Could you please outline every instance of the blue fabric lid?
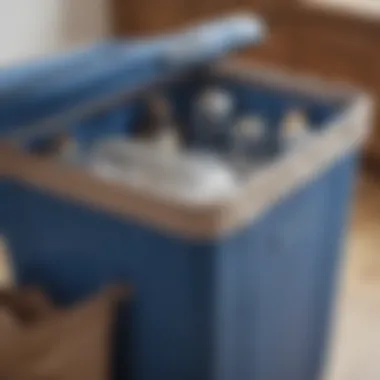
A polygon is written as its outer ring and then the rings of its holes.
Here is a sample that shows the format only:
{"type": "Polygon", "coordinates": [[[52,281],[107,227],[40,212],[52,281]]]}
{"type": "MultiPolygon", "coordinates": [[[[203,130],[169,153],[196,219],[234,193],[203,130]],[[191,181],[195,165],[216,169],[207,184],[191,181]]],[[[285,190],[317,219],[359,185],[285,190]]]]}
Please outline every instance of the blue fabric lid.
{"type": "Polygon", "coordinates": [[[265,26],[260,18],[250,15],[238,15],[184,29],[171,34],[149,39],[129,40],[124,41],[112,40],[85,48],[81,50],[19,66],[0,70],[0,133],[3,138],[19,141],[48,134],[51,130],[63,129],[77,120],[87,116],[101,108],[112,104],[112,102],[147,86],[153,82],[178,74],[194,67],[217,59],[230,52],[262,41],[265,35],[265,26]]]}

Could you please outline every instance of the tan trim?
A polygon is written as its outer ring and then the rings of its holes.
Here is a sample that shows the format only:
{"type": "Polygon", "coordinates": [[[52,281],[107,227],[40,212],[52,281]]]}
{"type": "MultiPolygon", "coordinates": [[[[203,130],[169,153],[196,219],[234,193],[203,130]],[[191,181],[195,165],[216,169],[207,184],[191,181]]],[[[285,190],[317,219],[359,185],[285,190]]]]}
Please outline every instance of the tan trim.
{"type": "Polygon", "coordinates": [[[281,161],[277,162],[257,173],[236,198],[229,209],[228,218],[224,218],[224,225],[228,227],[242,225],[252,218],[260,215],[274,204],[319,176],[341,157],[359,148],[366,135],[365,128],[359,128],[366,119],[359,114],[366,108],[365,102],[355,106],[356,111],[351,112],[325,132],[311,137],[311,141],[299,149],[285,156],[281,161]],[[358,128],[350,128],[350,124],[357,127],[358,128]],[[347,120],[351,120],[349,125],[347,120]]]}
{"type": "Polygon", "coordinates": [[[245,224],[258,216],[276,202],[317,176],[322,170],[326,170],[334,161],[360,144],[366,136],[371,120],[372,103],[366,96],[354,97],[347,88],[322,87],[319,82],[303,78],[286,77],[282,74],[255,68],[252,75],[252,64],[247,67],[234,65],[232,71],[224,65],[220,72],[229,73],[246,80],[257,82],[259,80],[266,84],[272,84],[278,88],[284,88],[318,96],[346,99],[351,106],[347,111],[322,132],[314,135],[301,147],[290,152],[280,160],[254,173],[236,194],[227,199],[207,204],[191,204],[179,199],[169,200],[147,192],[137,191],[123,184],[111,183],[74,168],[46,159],[29,155],[9,146],[4,145],[0,146],[0,173],[12,179],[26,183],[61,196],[76,199],[93,207],[148,224],[160,229],[192,238],[205,239],[218,236],[245,224]]]}
{"type": "Polygon", "coordinates": [[[73,167],[65,166],[55,161],[26,154],[13,147],[2,145],[0,149],[0,162],[8,162],[7,171],[2,173],[7,177],[53,193],[61,196],[76,199],[98,209],[107,211],[143,222],[151,223],[157,227],[172,230],[177,233],[188,233],[192,236],[205,237],[217,229],[215,219],[218,209],[212,206],[196,207],[189,208],[185,205],[166,200],[135,190],[124,185],[107,181],[73,167]]]}

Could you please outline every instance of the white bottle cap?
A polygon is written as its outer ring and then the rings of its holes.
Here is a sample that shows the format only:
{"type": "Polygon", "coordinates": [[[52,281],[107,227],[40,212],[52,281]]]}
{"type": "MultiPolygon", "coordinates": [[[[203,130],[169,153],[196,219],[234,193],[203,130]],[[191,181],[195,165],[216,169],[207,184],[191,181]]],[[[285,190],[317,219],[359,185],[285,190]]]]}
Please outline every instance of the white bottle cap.
{"type": "Polygon", "coordinates": [[[264,136],[265,132],[265,127],[263,119],[261,117],[253,115],[247,115],[249,116],[244,116],[238,120],[234,127],[234,135],[247,141],[257,141],[261,140],[264,136]]]}
{"type": "Polygon", "coordinates": [[[220,122],[232,114],[234,107],[234,100],[230,93],[226,90],[217,88],[209,88],[204,91],[200,96],[197,102],[197,108],[196,112],[199,112],[207,117],[207,119],[213,122],[220,122]]]}

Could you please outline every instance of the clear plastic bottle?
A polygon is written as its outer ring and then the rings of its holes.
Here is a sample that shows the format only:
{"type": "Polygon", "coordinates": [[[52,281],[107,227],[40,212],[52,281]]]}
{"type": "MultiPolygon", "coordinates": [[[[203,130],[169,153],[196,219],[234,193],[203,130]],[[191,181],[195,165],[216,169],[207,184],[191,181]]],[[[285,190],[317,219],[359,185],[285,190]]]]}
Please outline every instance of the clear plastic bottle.
{"type": "Polygon", "coordinates": [[[152,127],[154,131],[151,142],[154,148],[159,150],[163,154],[176,154],[180,149],[180,138],[178,129],[179,127],[174,119],[174,113],[171,105],[168,99],[162,95],[156,94],[150,98],[148,105],[151,116],[151,122],[155,124],[152,127]]]}
{"type": "Polygon", "coordinates": [[[252,114],[253,115],[245,115],[237,119],[233,127],[231,135],[231,150],[235,158],[239,160],[245,160],[252,156],[254,156],[257,150],[263,146],[266,130],[266,126],[264,120],[260,116],[252,114]]]}
{"type": "Polygon", "coordinates": [[[301,143],[307,136],[309,132],[309,124],[306,113],[299,109],[291,109],[287,113],[282,121],[280,128],[281,142],[286,147],[301,143]]]}
{"type": "Polygon", "coordinates": [[[233,95],[227,90],[220,88],[207,88],[199,95],[195,102],[193,110],[193,126],[195,130],[195,138],[199,145],[210,148],[210,149],[218,145],[218,141],[225,139],[228,134],[228,129],[231,128],[232,117],[235,111],[235,103],[233,95]]]}

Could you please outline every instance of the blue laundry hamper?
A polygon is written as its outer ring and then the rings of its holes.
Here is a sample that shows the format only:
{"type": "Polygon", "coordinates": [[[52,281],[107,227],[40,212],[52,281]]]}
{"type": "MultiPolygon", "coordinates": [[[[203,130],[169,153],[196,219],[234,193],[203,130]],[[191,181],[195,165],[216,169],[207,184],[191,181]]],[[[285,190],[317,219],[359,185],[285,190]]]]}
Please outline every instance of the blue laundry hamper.
{"type": "MultiPolygon", "coordinates": [[[[17,129],[5,127],[4,139],[0,151],[1,186],[1,229],[10,245],[19,280],[24,284],[40,284],[59,304],[68,304],[88,296],[108,283],[120,282],[130,284],[134,290],[134,301],[120,310],[114,378],[140,380],[317,380],[322,367],[337,272],[360,147],[370,125],[371,103],[367,97],[348,87],[324,84],[317,80],[290,75],[249,64],[236,63],[212,64],[204,55],[189,64],[177,63],[169,68],[163,59],[156,72],[131,86],[125,81],[122,86],[108,78],[120,76],[120,71],[102,81],[105,85],[97,87],[99,97],[78,96],[64,107],[59,101],[39,130],[40,109],[29,126],[25,118],[17,129]],[[140,100],[152,90],[146,83],[162,78],[169,74],[170,80],[156,83],[154,91],[163,90],[172,101],[178,118],[196,142],[191,103],[201,89],[217,85],[233,94],[238,112],[253,112],[267,119],[268,137],[268,157],[260,167],[253,170],[239,188],[228,196],[192,202],[180,195],[169,198],[157,193],[101,178],[74,165],[68,165],[29,153],[31,143],[58,128],[67,128],[82,140],[103,138],[107,134],[127,134],[144,111],[140,100]],[[305,141],[288,149],[279,149],[278,136],[280,119],[292,108],[302,108],[307,114],[311,130],[305,141]],[[116,120],[117,130],[105,119],[97,124],[95,136],[91,130],[100,102],[111,97],[125,100],[120,103],[109,102],[101,115],[110,115],[116,108],[125,118],[116,120]],[[73,107],[77,110],[68,118],[64,111],[73,107]],[[20,139],[20,147],[12,145],[20,139]]],[[[86,89],[92,94],[93,78],[86,89]]]]}

